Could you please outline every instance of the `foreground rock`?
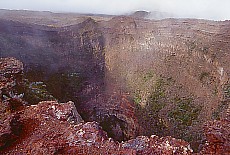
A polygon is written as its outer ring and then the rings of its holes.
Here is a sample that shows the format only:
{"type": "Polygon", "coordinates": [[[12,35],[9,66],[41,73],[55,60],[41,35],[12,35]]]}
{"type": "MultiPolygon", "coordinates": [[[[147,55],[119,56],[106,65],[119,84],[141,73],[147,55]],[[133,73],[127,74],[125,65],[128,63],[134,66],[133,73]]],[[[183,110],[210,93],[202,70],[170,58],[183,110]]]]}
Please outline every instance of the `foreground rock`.
{"type": "Polygon", "coordinates": [[[19,112],[15,114],[11,122],[15,122],[9,127],[17,126],[17,136],[13,140],[10,145],[5,146],[1,153],[6,154],[18,154],[16,153],[25,154],[78,154],[82,152],[83,154],[95,151],[98,152],[98,147],[105,146],[108,142],[109,144],[106,148],[99,150],[99,154],[100,153],[112,151],[116,152],[116,148],[118,148],[118,144],[112,141],[109,141],[107,137],[105,132],[100,128],[96,122],[90,122],[83,124],[81,118],[75,110],[71,102],[60,104],[52,101],[48,102],[42,102],[35,106],[30,106],[19,112]]]}
{"type": "MultiPolygon", "coordinates": [[[[163,154],[167,155],[176,154],[192,154],[193,152],[188,143],[182,140],[178,140],[171,137],[159,137],[154,135],[149,138],[144,136],[140,136],[129,141],[120,143],[116,142],[107,136],[107,135],[101,128],[97,122],[90,122],[84,123],[73,106],[72,102],[64,103],[59,103],[52,101],[47,101],[45,102],[41,102],[35,106],[29,106],[24,109],[8,117],[9,126],[12,131],[10,136],[10,134],[1,135],[1,140],[8,140],[7,146],[1,148],[1,153],[4,154],[76,154],[150,154],[163,154]],[[12,141],[8,141],[9,136],[12,141]]],[[[207,139],[207,144],[199,154],[229,154],[229,120],[225,120],[221,121],[209,122],[205,128],[207,139]]]]}
{"type": "MultiPolygon", "coordinates": [[[[176,140],[170,137],[162,138],[155,136],[148,138],[143,136],[123,143],[114,142],[110,137],[109,139],[107,135],[101,128],[97,122],[90,122],[84,123],[73,106],[71,102],[60,104],[51,100],[46,102],[40,102],[39,105],[26,107],[25,109],[14,114],[14,116],[9,118],[12,132],[15,136],[11,136],[11,139],[5,147],[2,147],[1,153],[7,154],[163,154],[191,154],[192,152],[188,143],[181,140],[176,140]]],[[[3,141],[4,136],[2,136],[3,141]]]]}

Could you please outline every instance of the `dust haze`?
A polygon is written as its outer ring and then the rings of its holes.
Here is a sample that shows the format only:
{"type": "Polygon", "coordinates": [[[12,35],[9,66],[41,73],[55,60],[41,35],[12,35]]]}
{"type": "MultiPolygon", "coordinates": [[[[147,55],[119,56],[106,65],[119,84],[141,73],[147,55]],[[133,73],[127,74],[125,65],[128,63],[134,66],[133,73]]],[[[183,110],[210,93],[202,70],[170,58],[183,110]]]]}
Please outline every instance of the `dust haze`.
{"type": "Polygon", "coordinates": [[[230,10],[229,8],[230,4],[230,0],[0,0],[0,9],[14,9],[35,10],[42,11],[65,12],[90,13],[103,14],[112,14],[114,15],[119,14],[123,14],[131,12],[138,10],[152,11],[156,11],[165,12],[170,14],[174,17],[185,18],[197,18],[215,20],[226,20],[230,19],[230,10]]]}

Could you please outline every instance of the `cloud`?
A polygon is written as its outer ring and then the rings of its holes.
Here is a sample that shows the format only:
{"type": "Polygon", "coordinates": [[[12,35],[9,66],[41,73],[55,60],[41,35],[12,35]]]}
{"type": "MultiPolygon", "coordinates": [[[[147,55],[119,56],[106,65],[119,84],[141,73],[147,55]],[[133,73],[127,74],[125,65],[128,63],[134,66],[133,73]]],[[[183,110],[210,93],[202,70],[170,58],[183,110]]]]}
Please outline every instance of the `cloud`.
{"type": "Polygon", "coordinates": [[[230,10],[229,8],[230,4],[230,0],[169,0],[0,0],[0,7],[7,9],[21,9],[34,10],[38,10],[43,11],[41,10],[60,12],[67,12],[90,13],[116,14],[126,13],[137,10],[158,11],[166,12],[174,14],[176,17],[180,17],[187,18],[187,17],[194,18],[203,18],[208,19],[221,20],[230,19],[230,10]]]}

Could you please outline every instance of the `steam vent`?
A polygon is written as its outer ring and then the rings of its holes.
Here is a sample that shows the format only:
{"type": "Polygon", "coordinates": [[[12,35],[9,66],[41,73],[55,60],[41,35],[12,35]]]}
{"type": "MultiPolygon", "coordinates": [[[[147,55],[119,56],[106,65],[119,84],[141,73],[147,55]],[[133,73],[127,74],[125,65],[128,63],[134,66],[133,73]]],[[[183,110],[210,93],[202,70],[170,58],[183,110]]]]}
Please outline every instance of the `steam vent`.
{"type": "Polygon", "coordinates": [[[132,14],[120,16],[90,14],[62,13],[27,11],[0,10],[0,129],[0,154],[13,155],[17,154],[24,155],[111,155],[230,155],[230,29],[230,21],[216,21],[197,19],[180,19],[172,18],[157,20],[148,17],[161,14],[139,11],[132,14]]]}

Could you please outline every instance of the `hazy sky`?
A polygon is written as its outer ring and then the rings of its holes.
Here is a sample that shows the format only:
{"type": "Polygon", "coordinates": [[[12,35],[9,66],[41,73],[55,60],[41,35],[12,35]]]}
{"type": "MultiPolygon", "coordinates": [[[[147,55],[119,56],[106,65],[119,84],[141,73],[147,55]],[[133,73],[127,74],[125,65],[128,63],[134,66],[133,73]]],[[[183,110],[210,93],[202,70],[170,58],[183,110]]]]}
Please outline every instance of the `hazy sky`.
{"type": "Polygon", "coordinates": [[[176,16],[183,17],[204,18],[208,19],[221,20],[230,19],[230,0],[0,0],[0,8],[5,9],[20,9],[35,10],[39,10],[67,12],[90,13],[116,14],[126,13],[137,10],[158,11],[166,12],[175,14],[176,16]]]}

